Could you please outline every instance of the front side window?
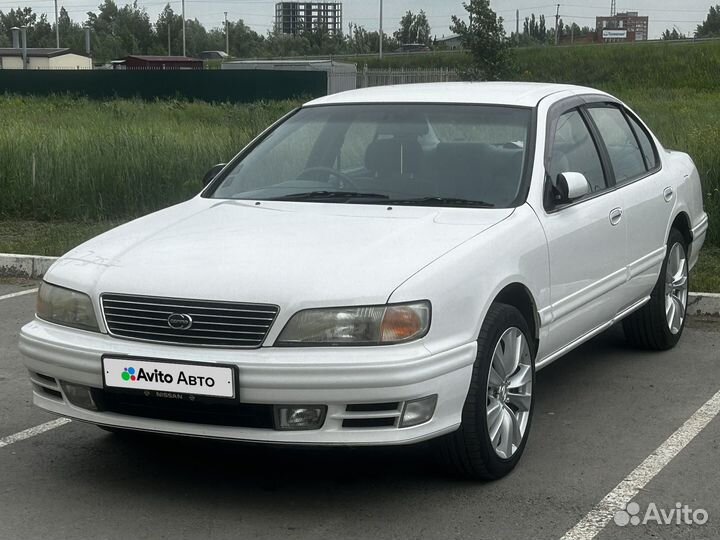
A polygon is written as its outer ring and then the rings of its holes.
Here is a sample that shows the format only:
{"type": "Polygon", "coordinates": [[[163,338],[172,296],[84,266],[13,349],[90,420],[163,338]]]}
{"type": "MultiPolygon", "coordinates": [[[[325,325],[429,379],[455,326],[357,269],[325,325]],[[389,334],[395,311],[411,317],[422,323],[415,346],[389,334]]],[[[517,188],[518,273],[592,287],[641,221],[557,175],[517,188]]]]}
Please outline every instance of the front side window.
{"type": "Polygon", "coordinates": [[[204,195],[215,198],[253,200],[305,200],[317,202],[376,204],[400,204],[511,207],[522,203],[526,156],[530,151],[531,109],[477,105],[365,104],[312,107],[302,109],[279,126],[245,156],[204,195]]]}
{"type": "Polygon", "coordinates": [[[620,109],[614,106],[595,106],[588,109],[590,115],[595,123],[607,149],[615,176],[616,184],[622,184],[645,174],[646,170],[642,152],[637,140],[624,115],[620,109]]]}
{"type": "Polygon", "coordinates": [[[550,153],[550,163],[548,173],[554,183],[559,174],[569,172],[582,173],[586,178],[593,192],[603,191],[607,186],[601,160],[596,145],[588,127],[579,111],[575,109],[561,115],[558,122],[550,153]]]}

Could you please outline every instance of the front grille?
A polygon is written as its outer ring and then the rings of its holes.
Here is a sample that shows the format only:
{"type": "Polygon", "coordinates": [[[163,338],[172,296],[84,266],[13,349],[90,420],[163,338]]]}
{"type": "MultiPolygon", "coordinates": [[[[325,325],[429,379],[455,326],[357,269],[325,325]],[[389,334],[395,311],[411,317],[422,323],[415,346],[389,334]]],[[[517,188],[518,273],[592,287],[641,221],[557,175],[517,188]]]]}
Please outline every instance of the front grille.
{"type": "Polygon", "coordinates": [[[260,347],[268,333],[279,311],[278,306],[268,305],[164,298],[111,294],[104,294],[101,298],[102,308],[109,333],[115,336],[155,342],[212,347],[231,347],[254,348],[260,347]],[[169,326],[169,316],[180,314],[189,316],[192,320],[192,326],[188,329],[176,329],[169,326]]]}
{"type": "Polygon", "coordinates": [[[239,427],[261,429],[274,429],[273,405],[239,403],[235,401],[226,403],[222,402],[196,402],[149,397],[142,394],[117,393],[93,388],[91,394],[100,411],[153,419],[221,426],[239,427]]]}

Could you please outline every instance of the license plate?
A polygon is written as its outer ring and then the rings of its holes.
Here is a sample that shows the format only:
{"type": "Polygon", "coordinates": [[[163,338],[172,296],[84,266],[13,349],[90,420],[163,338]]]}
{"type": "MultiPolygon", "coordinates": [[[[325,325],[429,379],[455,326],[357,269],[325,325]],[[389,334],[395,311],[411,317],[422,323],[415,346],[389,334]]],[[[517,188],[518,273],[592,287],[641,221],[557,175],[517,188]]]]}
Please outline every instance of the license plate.
{"type": "Polygon", "coordinates": [[[232,367],[194,364],[190,363],[168,362],[131,358],[121,358],[103,357],[103,372],[105,386],[118,389],[126,390],[153,391],[225,398],[235,398],[234,371],[232,367]]]}

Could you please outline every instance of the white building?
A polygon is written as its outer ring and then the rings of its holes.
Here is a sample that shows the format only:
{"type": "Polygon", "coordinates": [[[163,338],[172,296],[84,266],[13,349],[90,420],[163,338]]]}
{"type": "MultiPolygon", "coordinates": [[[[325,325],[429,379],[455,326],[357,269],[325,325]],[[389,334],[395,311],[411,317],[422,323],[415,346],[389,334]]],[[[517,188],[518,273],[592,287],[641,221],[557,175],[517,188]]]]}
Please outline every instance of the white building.
{"type": "MultiPolygon", "coordinates": [[[[27,60],[26,69],[92,69],[92,59],[89,57],[73,53],[69,49],[63,48],[26,48],[27,60]]],[[[0,69],[23,69],[23,48],[0,48],[0,69]]]]}

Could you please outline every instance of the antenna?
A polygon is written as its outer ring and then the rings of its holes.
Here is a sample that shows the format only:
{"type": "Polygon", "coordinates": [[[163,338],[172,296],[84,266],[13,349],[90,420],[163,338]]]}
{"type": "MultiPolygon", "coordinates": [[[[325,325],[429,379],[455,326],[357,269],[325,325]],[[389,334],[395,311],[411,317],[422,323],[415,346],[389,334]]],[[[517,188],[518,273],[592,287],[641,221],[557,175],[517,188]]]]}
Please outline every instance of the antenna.
{"type": "Polygon", "coordinates": [[[610,16],[612,17],[616,16],[616,0],[611,0],[611,5],[610,16]]]}

